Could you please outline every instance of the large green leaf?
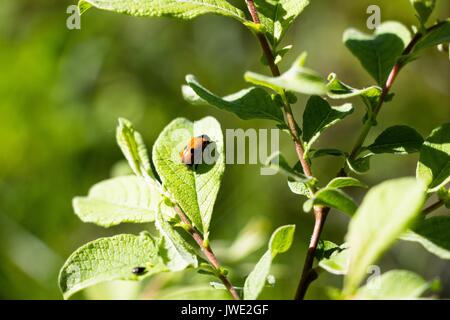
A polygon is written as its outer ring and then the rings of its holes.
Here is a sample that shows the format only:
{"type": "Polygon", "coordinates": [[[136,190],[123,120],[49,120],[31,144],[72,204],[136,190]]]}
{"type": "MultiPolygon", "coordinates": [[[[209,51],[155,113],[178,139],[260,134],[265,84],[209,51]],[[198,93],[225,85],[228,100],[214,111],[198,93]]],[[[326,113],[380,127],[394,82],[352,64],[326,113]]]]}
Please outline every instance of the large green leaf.
{"type": "Polygon", "coordinates": [[[139,280],[153,274],[167,270],[161,259],[158,255],[158,246],[154,239],[147,233],[142,233],[139,235],[124,234],[107,238],[101,238],[86,244],[78,249],[69,257],[60,271],[59,280],[59,286],[66,300],[75,293],[87,287],[104,281],[121,280],[139,280]],[[137,267],[141,267],[145,268],[145,272],[141,275],[134,274],[132,270],[137,267]]]}
{"type": "Polygon", "coordinates": [[[417,14],[417,16],[421,24],[425,24],[434,9],[436,2],[436,0],[410,0],[410,1],[414,8],[417,14]]]}
{"type": "Polygon", "coordinates": [[[319,205],[334,208],[351,216],[353,215],[357,208],[357,206],[351,197],[342,191],[338,189],[330,188],[323,188],[314,194],[312,198],[305,202],[303,207],[305,212],[310,212],[314,205],[319,205]]]}
{"type": "Polygon", "coordinates": [[[90,189],[87,197],[77,197],[73,199],[73,206],[75,212],[83,222],[90,222],[105,227],[109,227],[123,223],[144,223],[154,221],[155,214],[158,210],[162,210],[165,216],[174,216],[173,208],[170,207],[163,202],[163,197],[155,181],[134,176],[122,176],[99,182],[90,189]]]}
{"type": "Polygon", "coordinates": [[[261,23],[264,27],[267,36],[273,48],[276,48],[279,43],[288,29],[293,23],[298,16],[309,4],[309,0],[254,0],[257,9],[261,23]]]}
{"type": "Polygon", "coordinates": [[[442,43],[450,42],[450,19],[444,21],[441,25],[435,28],[420,39],[414,48],[414,52],[430,47],[432,47],[442,43]]]}
{"type": "Polygon", "coordinates": [[[116,139],[118,144],[129,164],[134,173],[138,176],[146,177],[147,178],[151,176],[151,168],[146,147],[142,137],[139,132],[135,130],[131,122],[123,118],[119,118],[119,123],[116,130],[116,139]]]}
{"type": "Polygon", "coordinates": [[[163,240],[160,249],[160,254],[165,264],[170,271],[179,271],[191,266],[195,268],[198,264],[197,257],[194,251],[191,247],[173,228],[170,223],[165,220],[160,212],[157,212],[155,216],[155,225],[161,235],[163,240]]]}
{"type": "Polygon", "coordinates": [[[397,22],[389,21],[381,24],[376,30],[373,35],[368,35],[354,29],[349,29],[345,31],[343,38],[345,44],[355,57],[356,56],[362,65],[377,82],[380,85],[384,85],[390,71],[401,55],[404,49],[411,39],[410,31],[404,26],[397,22]]]}
{"type": "Polygon", "coordinates": [[[164,185],[192,222],[198,229],[206,233],[208,230],[217,194],[219,190],[221,181],[225,168],[225,160],[223,142],[223,137],[220,125],[217,120],[211,117],[207,117],[198,121],[192,122],[183,118],[178,118],[173,121],[162,131],[154,145],[153,150],[153,163],[164,185]],[[207,164],[209,157],[204,157],[205,163],[199,165],[197,168],[189,167],[182,163],[179,153],[182,151],[192,137],[203,135],[204,134],[208,135],[212,142],[205,151],[205,154],[214,149],[216,158],[213,164],[207,164]]]}
{"type": "Polygon", "coordinates": [[[349,227],[346,239],[349,246],[351,261],[350,259],[349,271],[345,279],[344,291],[349,294],[352,294],[366,275],[367,268],[379,258],[410,225],[420,212],[425,200],[425,193],[421,184],[417,182],[414,178],[401,178],[384,182],[371,189],[367,194],[351,221],[349,227]]]}
{"type": "Polygon", "coordinates": [[[324,130],[335,124],[340,120],[352,113],[353,109],[352,105],[348,103],[341,106],[332,106],[324,99],[318,96],[311,96],[308,101],[303,116],[303,141],[305,145],[305,152],[307,153],[313,144],[324,130]]]}
{"type": "Polygon", "coordinates": [[[269,242],[268,249],[260,259],[246,279],[243,291],[243,296],[245,300],[253,300],[257,299],[263,288],[269,275],[271,265],[273,260],[277,254],[286,252],[290,247],[293,241],[295,229],[295,225],[287,225],[278,228],[273,233],[269,242]]]}
{"type": "Polygon", "coordinates": [[[420,297],[426,290],[430,288],[430,283],[428,283],[420,276],[412,272],[404,270],[392,270],[383,274],[379,277],[371,278],[365,286],[359,288],[354,298],[359,299],[376,300],[374,299],[388,300],[392,299],[396,300],[401,299],[412,299],[420,297]]]}
{"type": "Polygon", "coordinates": [[[304,67],[304,64],[306,57],[305,53],[297,59],[289,70],[277,77],[272,77],[259,74],[252,72],[246,72],[244,76],[245,80],[251,83],[271,89],[280,94],[284,95],[284,90],[287,90],[309,95],[323,95],[328,91],[324,79],[319,74],[312,70],[304,67]]]}
{"type": "Polygon", "coordinates": [[[446,185],[450,180],[450,123],[447,123],[433,130],[429,137],[427,137],[420,151],[420,157],[417,168],[416,174],[418,179],[422,181],[429,189],[430,193],[436,191],[442,186],[446,185]]]}
{"type": "Polygon", "coordinates": [[[421,221],[414,226],[413,230],[406,233],[401,237],[402,240],[418,242],[426,249],[440,258],[450,260],[450,216],[435,216],[421,221]]]}
{"type": "Polygon", "coordinates": [[[90,8],[94,7],[105,10],[137,16],[162,17],[170,17],[182,19],[191,19],[204,14],[211,13],[234,18],[240,21],[245,21],[245,15],[241,10],[233,6],[224,0],[80,0],[79,3],[80,12],[83,13],[90,8]]]}
{"type": "Polygon", "coordinates": [[[283,114],[281,108],[269,94],[263,89],[255,87],[248,88],[222,98],[209,91],[198,83],[194,76],[188,75],[186,79],[188,86],[183,86],[183,94],[186,100],[194,104],[204,104],[206,103],[224,110],[234,113],[240,118],[245,120],[252,119],[265,119],[274,120],[282,123],[284,120],[283,114]]]}
{"type": "Polygon", "coordinates": [[[414,129],[410,127],[402,125],[397,125],[388,128],[381,133],[375,140],[372,144],[367,147],[367,149],[376,154],[384,153],[405,154],[414,153],[419,151],[423,143],[423,139],[421,135],[414,129]]]}

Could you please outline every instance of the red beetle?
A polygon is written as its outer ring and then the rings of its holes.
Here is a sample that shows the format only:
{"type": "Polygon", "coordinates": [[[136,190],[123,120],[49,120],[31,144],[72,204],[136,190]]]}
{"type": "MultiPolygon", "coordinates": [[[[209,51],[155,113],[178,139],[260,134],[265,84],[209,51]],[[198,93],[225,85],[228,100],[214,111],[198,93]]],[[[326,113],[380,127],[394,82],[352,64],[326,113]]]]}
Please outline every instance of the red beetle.
{"type": "Polygon", "coordinates": [[[180,152],[181,162],[189,167],[194,166],[195,169],[198,164],[202,163],[203,157],[203,152],[208,145],[212,142],[209,137],[205,133],[203,135],[191,138],[191,139],[185,148],[180,152]]]}

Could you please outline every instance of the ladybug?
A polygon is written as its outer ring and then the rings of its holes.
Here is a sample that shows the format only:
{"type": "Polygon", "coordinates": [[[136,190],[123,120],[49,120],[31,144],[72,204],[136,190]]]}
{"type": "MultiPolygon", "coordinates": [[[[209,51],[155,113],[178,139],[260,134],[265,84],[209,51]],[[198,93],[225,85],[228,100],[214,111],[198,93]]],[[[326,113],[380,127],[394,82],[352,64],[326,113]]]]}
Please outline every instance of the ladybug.
{"type": "Polygon", "coordinates": [[[136,275],[141,275],[145,273],[146,272],[146,268],[144,267],[134,267],[131,272],[136,275]]]}
{"type": "Polygon", "coordinates": [[[203,152],[208,145],[212,142],[209,137],[205,133],[203,135],[191,138],[191,139],[185,148],[180,152],[181,162],[189,167],[196,166],[200,163],[202,163],[203,152]]]}

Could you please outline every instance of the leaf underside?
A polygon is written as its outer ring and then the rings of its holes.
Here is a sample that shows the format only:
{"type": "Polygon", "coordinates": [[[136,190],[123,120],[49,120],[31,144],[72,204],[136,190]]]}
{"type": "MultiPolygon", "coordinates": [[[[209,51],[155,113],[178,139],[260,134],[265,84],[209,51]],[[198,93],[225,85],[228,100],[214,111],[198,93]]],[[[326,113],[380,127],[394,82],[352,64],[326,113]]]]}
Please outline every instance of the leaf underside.
{"type": "Polygon", "coordinates": [[[159,272],[166,271],[166,267],[158,256],[158,249],[157,244],[153,238],[147,233],[142,233],[139,235],[123,234],[108,238],[100,238],[84,245],[78,249],[69,257],[60,271],[59,280],[59,285],[63,293],[65,300],[75,293],[89,286],[102,282],[116,280],[138,280],[159,272]],[[142,267],[146,269],[145,273],[141,275],[136,275],[131,271],[136,267],[142,267]]]}
{"type": "Polygon", "coordinates": [[[233,6],[224,0],[139,0],[81,0],[79,3],[80,12],[83,13],[91,7],[136,16],[161,17],[170,17],[189,20],[204,14],[210,13],[234,18],[240,21],[245,21],[245,14],[239,9],[233,6]]]}

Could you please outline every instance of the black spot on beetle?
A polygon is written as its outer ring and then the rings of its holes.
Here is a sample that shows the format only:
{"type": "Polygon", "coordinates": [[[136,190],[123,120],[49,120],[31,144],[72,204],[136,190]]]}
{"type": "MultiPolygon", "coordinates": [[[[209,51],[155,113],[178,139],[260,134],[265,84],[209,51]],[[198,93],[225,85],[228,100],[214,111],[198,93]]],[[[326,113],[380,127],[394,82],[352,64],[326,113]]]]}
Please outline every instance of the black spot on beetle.
{"type": "Polygon", "coordinates": [[[132,273],[136,275],[141,275],[145,273],[146,273],[146,268],[144,267],[135,267],[132,269],[132,273]]]}

